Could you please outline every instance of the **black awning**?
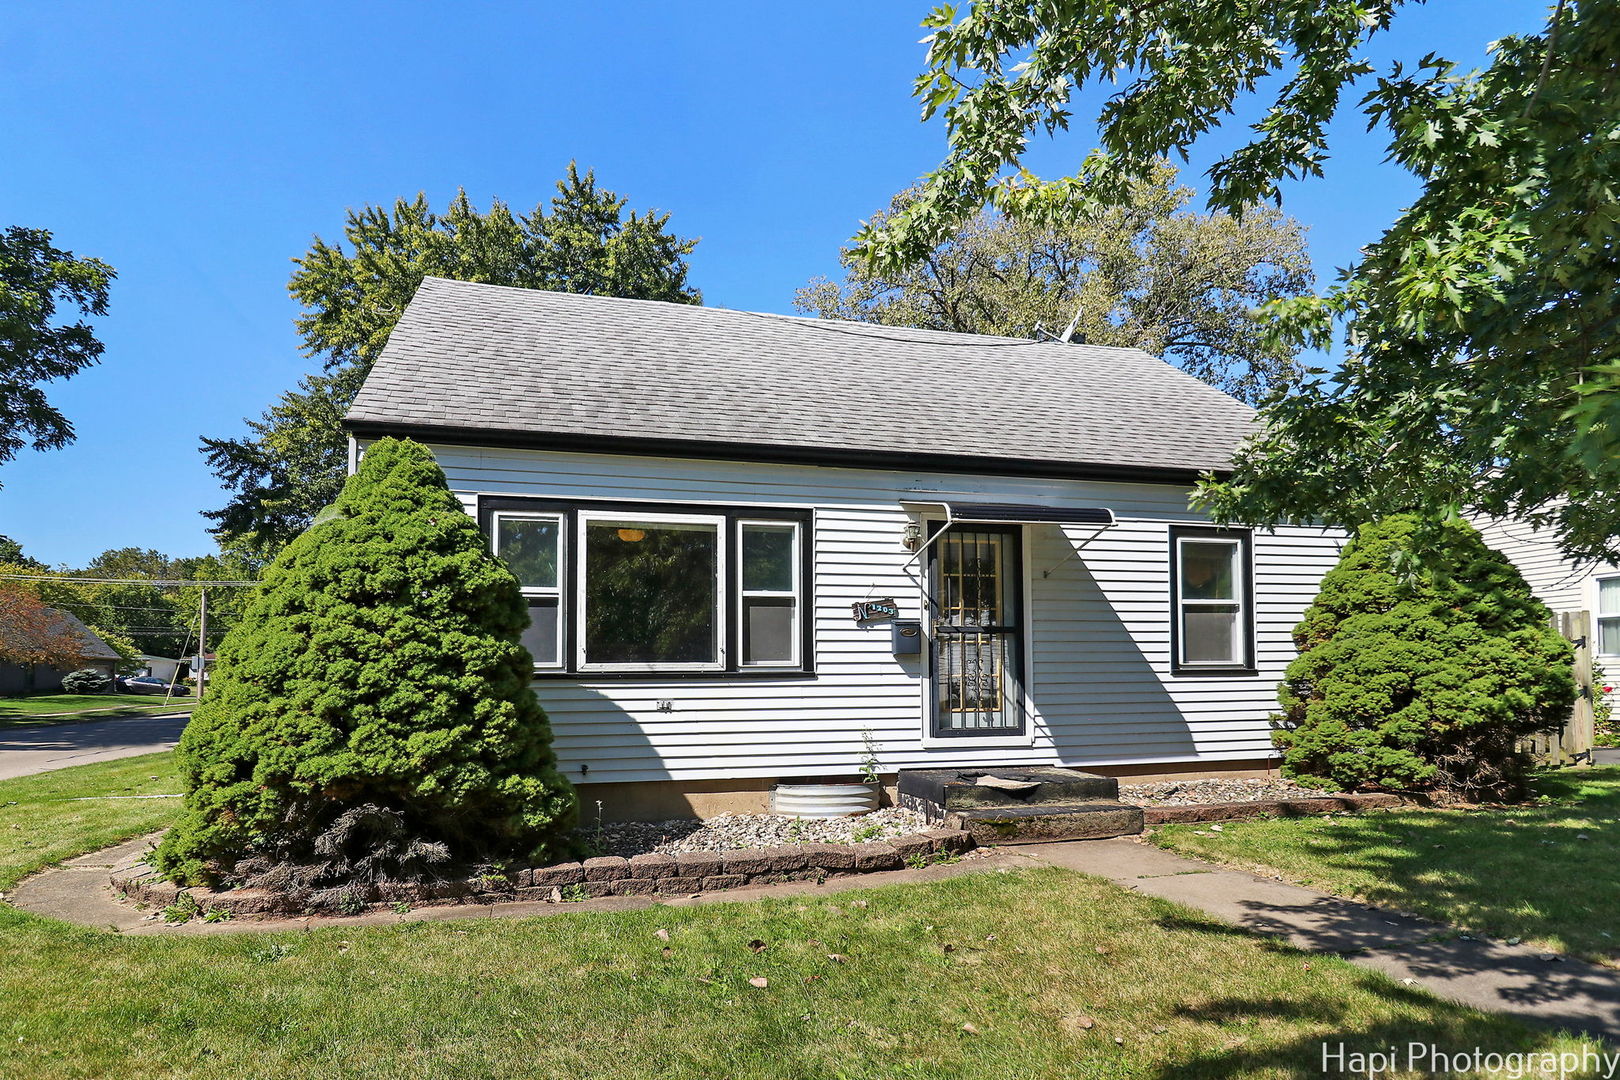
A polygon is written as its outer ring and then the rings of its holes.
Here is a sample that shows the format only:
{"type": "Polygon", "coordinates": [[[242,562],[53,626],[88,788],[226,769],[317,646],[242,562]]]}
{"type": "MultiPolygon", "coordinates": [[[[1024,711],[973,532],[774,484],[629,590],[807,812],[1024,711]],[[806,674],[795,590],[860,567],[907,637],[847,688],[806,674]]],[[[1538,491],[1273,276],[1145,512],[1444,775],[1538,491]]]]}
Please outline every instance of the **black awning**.
{"type": "Polygon", "coordinates": [[[1063,507],[1046,505],[987,503],[944,502],[950,524],[1006,524],[1039,523],[1070,525],[1112,526],[1115,522],[1113,512],[1107,508],[1083,507],[1063,507]]]}

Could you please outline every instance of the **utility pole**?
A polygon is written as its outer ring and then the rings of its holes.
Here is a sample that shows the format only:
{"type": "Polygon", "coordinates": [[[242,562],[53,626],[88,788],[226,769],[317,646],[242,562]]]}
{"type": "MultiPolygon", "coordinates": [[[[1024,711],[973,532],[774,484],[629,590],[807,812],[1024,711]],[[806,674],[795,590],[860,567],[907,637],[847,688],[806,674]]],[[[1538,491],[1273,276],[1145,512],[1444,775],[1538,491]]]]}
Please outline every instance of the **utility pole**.
{"type": "Polygon", "coordinates": [[[206,658],[207,626],[207,591],[205,587],[200,589],[199,628],[198,659],[199,663],[198,678],[198,700],[201,701],[204,695],[209,672],[209,666],[206,658]]]}

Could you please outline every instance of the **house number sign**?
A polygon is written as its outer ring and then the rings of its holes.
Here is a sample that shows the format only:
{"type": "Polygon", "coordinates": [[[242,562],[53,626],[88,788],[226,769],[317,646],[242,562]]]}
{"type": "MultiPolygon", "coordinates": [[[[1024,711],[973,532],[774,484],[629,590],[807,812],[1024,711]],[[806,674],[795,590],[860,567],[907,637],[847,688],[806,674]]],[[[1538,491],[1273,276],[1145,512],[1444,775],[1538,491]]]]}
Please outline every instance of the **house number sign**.
{"type": "Polygon", "coordinates": [[[855,620],[859,625],[895,619],[900,615],[897,601],[893,597],[857,602],[852,605],[855,620]]]}

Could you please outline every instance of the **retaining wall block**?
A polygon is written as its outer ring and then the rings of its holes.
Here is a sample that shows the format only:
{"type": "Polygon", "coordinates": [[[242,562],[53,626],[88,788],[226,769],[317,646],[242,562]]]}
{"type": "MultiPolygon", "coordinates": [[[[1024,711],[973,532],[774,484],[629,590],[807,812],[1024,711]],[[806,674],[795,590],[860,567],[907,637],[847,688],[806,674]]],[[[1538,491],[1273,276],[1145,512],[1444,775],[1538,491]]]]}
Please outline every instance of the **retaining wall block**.
{"type": "Polygon", "coordinates": [[[902,864],[902,859],[896,847],[888,843],[871,843],[861,845],[856,849],[855,866],[856,871],[878,871],[898,869],[902,864]]]}
{"type": "Polygon", "coordinates": [[[584,880],[588,882],[600,882],[617,880],[630,876],[629,860],[618,856],[602,856],[583,860],[584,880]]]}

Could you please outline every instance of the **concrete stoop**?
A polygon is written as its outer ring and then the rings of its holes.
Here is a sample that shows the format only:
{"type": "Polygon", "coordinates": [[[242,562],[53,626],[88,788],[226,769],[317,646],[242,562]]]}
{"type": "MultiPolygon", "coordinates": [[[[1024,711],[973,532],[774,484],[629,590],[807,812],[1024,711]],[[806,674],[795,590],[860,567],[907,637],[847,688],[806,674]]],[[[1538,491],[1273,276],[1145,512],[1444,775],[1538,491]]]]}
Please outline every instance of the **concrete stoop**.
{"type": "Polygon", "coordinates": [[[978,844],[996,844],[1097,839],[1140,834],[1145,826],[1142,809],[1119,802],[1117,779],[1048,765],[980,768],[905,770],[898,775],[900,805],[923,813],[931,821],[968,832],[978,844]]]}

